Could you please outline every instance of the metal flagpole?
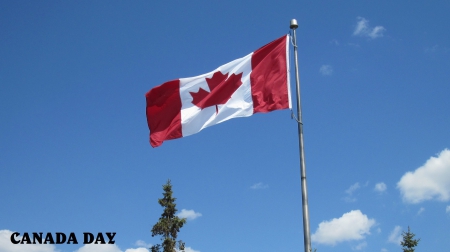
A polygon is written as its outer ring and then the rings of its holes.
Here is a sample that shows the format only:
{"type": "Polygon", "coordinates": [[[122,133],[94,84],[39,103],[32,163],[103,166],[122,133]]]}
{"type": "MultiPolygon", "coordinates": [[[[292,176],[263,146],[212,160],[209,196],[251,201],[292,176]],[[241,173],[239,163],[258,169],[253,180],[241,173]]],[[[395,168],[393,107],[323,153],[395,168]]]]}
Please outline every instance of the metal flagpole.
{"type": "Polygon", "coordinates": [[[296,29],[298,26],[296,19],[292,19],[290,23],[290,27],[293,31],[293,41],[295,64],[296,87],[297,103],[297,115],[298,129],[299,141],[300,163],[301,182],[302,198],[303,221],[304,239],[304,244],[305,252],[311,252],[310,228],[309,221],[308,199],[307,196],[306,171],[304,153],[303,129],[301,109],[300,94],[300,86],[298,66],[297,46],[296,33],[296,29]]]}

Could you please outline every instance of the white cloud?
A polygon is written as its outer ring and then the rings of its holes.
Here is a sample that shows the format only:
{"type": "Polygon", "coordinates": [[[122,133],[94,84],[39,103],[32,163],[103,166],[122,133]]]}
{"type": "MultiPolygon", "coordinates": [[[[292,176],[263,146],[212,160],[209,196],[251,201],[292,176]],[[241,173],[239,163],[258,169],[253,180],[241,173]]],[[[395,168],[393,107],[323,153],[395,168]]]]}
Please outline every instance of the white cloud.
{"type": "MultiPolygon", "coordinates": [[[[0,230],[0,251],[3,252],[24,252],[22,251],[31,252],[57,252],[57,251],[54,245],[46,244],[13,244],[10,239],[13,232],[9,230],[0,230]]],[[[22,236],[20,236],[15,239],[17,240],[22,239],[22,236]]]]}
{"type": "Polygon", "coordinates": [[[384,248],[383,249],[382,247],[381,252],[388,252],[388,250],[384,248]]]}
{"type": "Polygon", "coordinates": [[[250,187],[252,189],[263,189],[268,188],[268,185],[266,184],[262,184],[264,183],[260,182],[255,184],[250,187]]]}
{"type": "Polygon", "coordinates": [[[148,252],[150,251],[146,248],[140,247],[142,248],[130,249],[125,250],[125,252],[148,252]]]}
{"type": "Polygon", "coordinates": [[[344,214],[339,218],[335,218],[331,220],[321,222],[315,233],[311,237],[312,241],[318,243],[330,245],[334,245],[340,242],[348,241],[353,240],[361,240],[365,238],[365,235],[370,234],[370,228],[377,222],[373,219],[370,219],[359,210],[353,210],[349,212],[344,214]]]}
{"type": "MultiPolygon", "coordinates": [[[[117,245],[109,244],[87,244],[73,252],[122,252],[122,251],[117,245]]],[[[125,250],[125,252],[149,252],[148,248],[140,247],[138,248],[130,248],[125,250]]]]}
{"type": "Polygon", "coordinates": [[[114,244],[87,244],[73,252],[123,252],[114,244]]]}
{"type": "Polygon", "coordinates": [[[358,17],[357,20],[357,24],[355,29],[353,33],[354,36],[358,36],[367,37],[374,39],[383,36],[383,32],[387,30],[382,26],[377,26],[373,28],[372,29],[369,25],[369,21],[362,17],[358,17]]]}
{"type": "Polygon", "coordinates": [[[450,213],[450,205],[446,207],[446,213],[450,213]]]}
{"type": "Polygon", "coordinates": [[[388,242],[394,243],[400,245],[400,243],[402,240],[402,228],[399,226],[395,226],[395,227],[391,232],[388,238],[388,242]]]}
{"type": "Polygon", "coordinates": [[[185,218],[189,220],[193,220],[197,218],[202,216],[202,214],[194,211],[195,210],[192,210],[182,209],[180,213],[177,214],[177,216],[181,218],[185,218]]]}
{"type": "Polygon", "coordinates": [[[381,193],[385,192],[387,188],[386,184],[382,182],[378,183],[375,186],[374,190],[381,193]]]}
{"type": "Polygon", "coordinates": [[[333,70],[332,66],[328,65],[322,65],[319,70],[319,72],[323,75],[332,75],[333,71],[333,70]]]}
{"type": "Polygon", "coordinates": [[[413,172],[409,172],[405,173],[397,184],[397,187],[401,192],[403,200],[408,203],[419,203],[426,200],[431,200],[435,199],[441,201],[450,201],[450,150],[445,149],[435,157],[428,159],[424,165],[418,168],[413,172]]]}

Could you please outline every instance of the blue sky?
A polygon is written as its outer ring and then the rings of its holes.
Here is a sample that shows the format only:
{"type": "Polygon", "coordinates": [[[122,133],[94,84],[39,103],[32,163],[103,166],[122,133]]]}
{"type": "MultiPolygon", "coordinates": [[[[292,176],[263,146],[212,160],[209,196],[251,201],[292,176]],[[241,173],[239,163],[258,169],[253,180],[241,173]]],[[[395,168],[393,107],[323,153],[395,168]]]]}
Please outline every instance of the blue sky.
{"type": "Polygon", "coordinates": [[[267,43],[289,32],[289,20],[298,19],[299,58],[312,245],[318,252],[337,251],[400,252],[398,235],[409,227],[421,239],[417,251],[445,251],[450,245],[450,104],[450,20],[448,13],[450,1],[329,1],[0,1],[0,151],[0,252],[27,251],[52,252],[144,252],[145,248],[160,241],[149,233],[162,211],[156,200],[162,196],[162,185],[171,178],[178,209],[189,220],[179,235],[191,252],[266,251],[303,251],[303,240],[297,126],[287,110],[230,120],[189,137],[165,142],[160,148],[150,148],[145,113],[145,92],[168,80],[199,75],[213,70],[223,64],[246,55],[267,43]],[[86,245],[12,245],[9,239],[11,232],[73,232],[81,237],[83,232],[116,232],[115,245],[90,246],[86,245]]]}

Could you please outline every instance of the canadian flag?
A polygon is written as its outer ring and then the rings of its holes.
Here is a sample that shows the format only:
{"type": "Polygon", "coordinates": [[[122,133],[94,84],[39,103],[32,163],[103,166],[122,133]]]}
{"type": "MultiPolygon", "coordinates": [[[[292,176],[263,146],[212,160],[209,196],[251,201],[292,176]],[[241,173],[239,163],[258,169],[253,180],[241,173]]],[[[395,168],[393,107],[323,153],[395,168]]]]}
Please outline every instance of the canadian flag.
{"type": "Polygon", "coordinates": [[[179,79],[167,82],[150,90],[146,95],[146,110],[147,120],[150,131],[150,144],[154,147],[160,146],[165,140],[180,138],[194,134],[205,128],[236,117],[247,117],[259,112],[269,112],[275,110],[291,108],[289,81],[289,35],[286,35],[260,48],[244,57],[232,61],[208,73],[194,77],[179,79]]]}

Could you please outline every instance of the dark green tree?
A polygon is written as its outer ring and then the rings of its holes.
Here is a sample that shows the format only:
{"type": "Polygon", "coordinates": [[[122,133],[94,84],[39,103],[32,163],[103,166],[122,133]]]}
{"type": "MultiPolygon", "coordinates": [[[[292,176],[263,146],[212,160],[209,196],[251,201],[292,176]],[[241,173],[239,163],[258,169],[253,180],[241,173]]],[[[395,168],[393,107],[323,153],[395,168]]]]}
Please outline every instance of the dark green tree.
{"type": "Polygon", "coordinates": [[[158,244],[151,247],[151,252],[160,252],[162,248],[164,252],[174,252],[177,250],[184,251],[185,243],[180,240],[176,241],[178,233],[183,226],[186,222],[186,218],[180,218],[175,215],[177,211],[176,206],[175,200],[177,200],[173,196],[171,181],[169,179],[163,187],[163,198],[158,199],[158,203],[165,209],[158,221],[153,227],[151,231],[153,237],[157,235],[161,235],[162,244],[158,244]]]}
{"type": "Polygon", "coordinates": [[[403,239],[403,241],[401,241],[401,245],[404,252],[413,252],[415,251],[414,246],[415,248],[418,244],[420,240],[421,239],[414,239],[415,235],[415,234],[410,231],[410,227],[408,225],[408,231],[402,233],[403,239]]]}

